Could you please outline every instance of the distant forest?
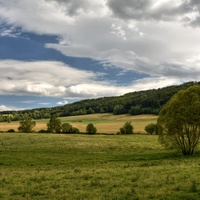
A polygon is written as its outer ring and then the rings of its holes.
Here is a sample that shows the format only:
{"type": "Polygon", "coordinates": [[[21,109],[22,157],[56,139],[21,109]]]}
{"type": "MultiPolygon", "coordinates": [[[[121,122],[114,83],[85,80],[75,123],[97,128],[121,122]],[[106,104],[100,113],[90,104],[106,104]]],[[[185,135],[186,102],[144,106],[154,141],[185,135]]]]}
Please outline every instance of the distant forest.
{"type": "Polygon", "coordinates": [[[135,115],[142,114],[158,114],[162,107],[169,101],[172,96],[180,90],[186,89],[193,85],[200,85],[200,82],[189,82],[179,85],[166,87],[164,88],[154,89],[143,91],[133,92],[120,96],[110,97],[106,97],[95,99],[88,99],[77,102],[70,104],[49,108],[38,108],[29,110],[13,111],[6,111],[0,112],[0,121],[7,121],[7,122],[20,120],[24,114],[28,114],[31,118],[35,119],[39,119],[50,118],[50,116],[54,115],[57,117],[71,116],[80,115],[92,114],[97,113],[113,113],[114,115],[125,114],[135,115]]]}

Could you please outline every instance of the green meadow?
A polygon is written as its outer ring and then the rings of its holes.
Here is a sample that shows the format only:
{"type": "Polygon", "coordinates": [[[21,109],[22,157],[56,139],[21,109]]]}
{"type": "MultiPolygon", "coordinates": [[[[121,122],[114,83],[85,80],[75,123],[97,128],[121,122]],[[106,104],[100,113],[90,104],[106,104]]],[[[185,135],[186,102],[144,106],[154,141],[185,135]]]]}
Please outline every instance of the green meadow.
{"type": "MultiPolygon", "coordinates": [[[[200,152],[197,148],[195,155],[190,157],[185,157],[180,153],[173,150],[165,150],[158,142],[158,136],[145,134],[121,135],[99,134],[95,135],[77,134],[43,134],[33,133],[29,134],[21,133],[0,133],[0,199],[17,200],[37,199],[68,200],[127,200],[131,199],[146,200],[152,199],[161,200],[183,200],[200,199],[200,152]]],[[[139,123],[138,127],[142,126],[140,123],[144,124],[153,120],[151,115],[149,120],[145,119],[141,116],[134,119],[132,117],[134,127],[139,123]]],[[[72,118],[70,123],[81,123],[85,125],[89,122],[82,115],[82,119],[76,119],[72,118]],[[76,122],[72,120],[80,120],[76,122]]],[[[126,116],[112,116],[114,124],[116,117],[124,119],[119,119],[119,123],[123,124],[126,116]]],[[[94,124],[102,124],[106,126],[103,121],[98,118],[94,124]]]]}

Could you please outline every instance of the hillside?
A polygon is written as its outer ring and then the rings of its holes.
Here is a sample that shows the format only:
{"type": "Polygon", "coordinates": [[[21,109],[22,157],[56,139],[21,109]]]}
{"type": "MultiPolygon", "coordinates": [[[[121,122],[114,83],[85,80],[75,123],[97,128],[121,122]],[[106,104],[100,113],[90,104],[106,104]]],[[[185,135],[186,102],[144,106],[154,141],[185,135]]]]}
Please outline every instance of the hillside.
{"type": "Polygon", "coordinates": [[[0,121],[8,121],[13,120],[11,121],[19,120],[21,116],[26,113],[34,119],[39,119],[48,118],[52,115],[57,115],[58,117],[69,116],[90,114],[97,113],[113,113],[114,115],[123,114],[129,114],[133,115],[144,114],[158,114],[161,109],[166,102],[177,92],[182,89],[186,89],[191,86],[195,84],[200,85],[200,82],[189,82],[179,85],[171,86],[163,88],[149,90],[136,92],[132,92],[121,96],[110,97],[106,97],[95,99],[88,99],[73,103],[62,106],[55,107],[51,108],[39,108],[30,110],[16,111],[7,111],[1,112],[0,117],[0,121]]]}

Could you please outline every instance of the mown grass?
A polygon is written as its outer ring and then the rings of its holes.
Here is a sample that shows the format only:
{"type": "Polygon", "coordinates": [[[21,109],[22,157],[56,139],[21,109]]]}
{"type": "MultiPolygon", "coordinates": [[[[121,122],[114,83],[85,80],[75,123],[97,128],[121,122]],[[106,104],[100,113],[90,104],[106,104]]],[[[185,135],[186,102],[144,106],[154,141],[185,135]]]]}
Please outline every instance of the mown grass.
{"type": "Polygon", "coordinates": [[[156,135],[77,135],[47,134],[32,134],[6,133],[0,135],[0,199],[64,199],[92,199],[96,200],[113,199],[125,200],[130,199],[193,199],[199,199],[200,191],[200,154],[198,151],[193,157],[184,157],[180,154],[176,152],[163,149],[158,142],[156,135]]]}
{"type": "MultiPolygon", "coordinates": [[[[136,116],[124,115],[101,114],[100,114],[94,114],[90,115],[86,115],[76,116],[64,117],[60,118],[62,122],[66,122],[71,124],[82,132],[85,132],[87,124],[92,123],[94,124],[97,129],[97,132],[100,133],[116,134],[126,121],[131,121],[133,126],[134,126],[134,131],[138,133],[145,133],[144,129],[146,125],[150,124],[151,123],[156,123],[157,117],[158,116],[152,115],[140,115],[136,116]]],[[[5,122],[4,123],[0,123],[0,131],[6,131],[10,129],[13,129],[18,132],[19,122],[13,122],[9,123],[5,122]]],[[[49,120],[50,119],[44,119],[40,120],[36,120],[36,124],[35,131],[38,131],[42,129],[47,129],[47,124],[49,120]]]]}

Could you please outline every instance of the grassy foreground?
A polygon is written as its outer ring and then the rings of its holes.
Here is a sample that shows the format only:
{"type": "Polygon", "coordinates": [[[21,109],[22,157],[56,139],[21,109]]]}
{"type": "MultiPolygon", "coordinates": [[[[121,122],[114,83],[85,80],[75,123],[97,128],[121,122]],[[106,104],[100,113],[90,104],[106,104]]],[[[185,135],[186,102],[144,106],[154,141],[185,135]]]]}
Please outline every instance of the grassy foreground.
{"type": "Polygon", "coordinates": [[[73,135],[51,134],[36,134],[2,133],[0,136],[0,199],[20,200],[27,199],[53,199],[68,200],[72,199],[79,200],[84,199],[101,200],[156,199],[167,199],[171,200],[196,199],[200,199],[200,154],[198,151],[193,157],[183,157],[179,154],[173,151],[166,151],[159,145],[156,135],[73,135]]]}

